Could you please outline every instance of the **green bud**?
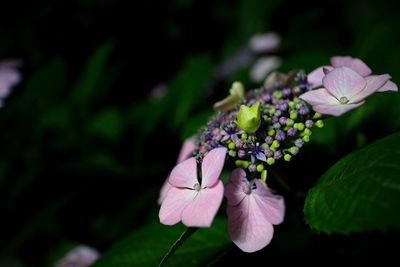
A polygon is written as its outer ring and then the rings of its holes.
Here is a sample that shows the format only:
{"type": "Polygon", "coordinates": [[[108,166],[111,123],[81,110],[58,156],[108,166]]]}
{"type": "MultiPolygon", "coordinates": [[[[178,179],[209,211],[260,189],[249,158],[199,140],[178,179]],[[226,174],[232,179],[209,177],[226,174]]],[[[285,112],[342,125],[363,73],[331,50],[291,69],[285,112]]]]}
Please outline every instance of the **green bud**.
{"type": "Polygon", "coordinates": [[[259,127],[261,123],[260,108],[260,104],[261,103],[257,102],[250,107],[243,105],[240,106],[240,109],[237,115],[236,121],[240,128],[246,132],[249,133],[255,133],[259,127]]]}
{"type": "Polygon", "coordinates": [[[291,160],[292,156],[289,154],[285,154],[284,156],[284,160],[288,162],[291,160]]]}
{"type": "Polygon", "coordinates": [[[236,151],[232,150],[229,150],[228,155],[232,157],[236,157],[236,151]]]}
{"type": "Polygon", "coordinates": [[[278,140],[274,140],[271,145],[271,149],[273,146],[273,148],[277,148],[281,145],[280,144],[278,140]]]}
{"type": "Polygon", "coordinates": [[[277,99],[281,99],[282,97],[282,92],[280,91],[275,91],[273,94],[273,96],[277,99]]]}
{"type": "Polygon", "coordinates": [[[274,129],[270,129],[269,131],[268,129],[268,135],[271,136],[275,135],[275,130],[274,129]]]}
{"type": "Polygon", "coordinates": [[[261,174],[261,177],[262,181],[266,182],[267,176],[267,170],[264,169],[261,174]]]}
{"type": "Polygon", "coordinates": [[[296,104],[301,102],[301,99],[300,99],[296,97],[293,99],[294,103],[296,103],[296,104]]]}
{"type": "Polygon", "coordinates": [[[248,168],[248,167],[251,163],[250,161],[240,160],[236,160],[235,163],[236,166],[239,167],[244,168],[244,169],[248,168]]]}
{"type": "Polygon", "coordinates": [[[294,155],[298,154],[299,150],[299,148],[295,146],[292,147],[287,150],[292,154],[294,155]]]}
{"type": "Polygon", "coordinates": [[[291,119],[287,119],[286,121],[286,125],[290,127],[294,125],[294,121],[291,119]]]}
{"type": "Polygon", "coordinates": [[[308,135],[304,135],[306,136],[302,136],[304,137],[302,138],[304,142],[309,142],[310,141],[310,137],[308,135]]]}
{"type": "Polygon", "coordinates": [[[213,106],[215,110],[224,112],[229,111],[235,108],[237,103],[243,98],[244,94],[244,87],[242,83],[238,82],[234,82],[230,90],[230,95],[225,98],[222,100],[214,104],[214,106],[213,106]]]}
{"type": "Polygon", "coordinates": [[[296,105],[296,103],[292,101],[288,101],[290,102],[288,104],[291,109],[294,109],[296,105]]]}
{"type": "Polygon", "coordinates": [[[324,124],[322,120],[317,120],[315,123],[315,125],[319,128],[325,127],[324,126],[324,124]]]}
{"type": "Polygon", "coordinates": [[[306,135],[310,136],[312,133],[313,132],[309,129],[308,128],[304,129],[304,132],[302,132],[306,135]]]}
{"type": "Polygon", "coordinates": [[[236,148],[235,143],[231,142],[228,144],[228,148],[232,150],[234,150],[236,148]]]}
{"type": "Polygon", "coordinates": [[[290,115],[290,119],[294,120],[297,119],[298,115],[299,114],[295,111],[293,112],[291,112],[290,115]]]}
{"type": "Polygon", "coordinates": [[[267,164],[272,165],[275,163],[275,159],[271,157],[270,157],[268,158],[267,159],[267,164]]]}
{"type": "Polygon", "coordinates": [[[264,143],[261,145],[264,149],[268,149],[269,147],[270,146],[266,143],[264,143]]]}
{"type": "Polygon", "coordinates": [[[241,134],[241,138],[242,140],[246,140],[248,136],[246,133],[242,133],[244,134],[241,134]]]}
{"type": "Polygon", "coordinates": [[[262,164],[258,164],[260,165],[257,165],[257,170],[258,172],[262,172],[264,170],[264,166],[262,164]]]}
{"type": "Polygon", "coordinates": [[[305,128],[305,127],[304,123],[297,123],[297,128],[299,131],[303,131],[305,128]]]}
{"type": "Polygon", "coordinates": [[[322,117],[322,114],[317,112],[313,115],[313,119],[318,119],[322,117]]]}

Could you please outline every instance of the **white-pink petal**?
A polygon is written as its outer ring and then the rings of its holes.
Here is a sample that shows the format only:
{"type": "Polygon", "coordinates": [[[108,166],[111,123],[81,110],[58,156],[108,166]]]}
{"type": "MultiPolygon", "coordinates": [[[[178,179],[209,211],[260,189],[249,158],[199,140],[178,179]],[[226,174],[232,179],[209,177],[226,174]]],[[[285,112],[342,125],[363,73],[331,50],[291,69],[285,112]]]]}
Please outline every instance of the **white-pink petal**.
{"type": "Polygon", "coordinates": [[[194,138],[190,138],[185,140],[180,151],[177,161],[177,163],[179,163],[185,160],[191,156],[192,156],[193,153],[196,147],[195,139],[194,138]]]}
{"type": "Polygon", "coordinates": [[[365,88],[366,82],[364,78],[357,73],[351,69],[346,67],[340,67],[334,69],[330,72],[323,78],[323,82],[324,88],[339,100],[343,97],[350,99],[350,97],[358,93],[365,88]]]}
{"type": "Polygon", "coordinates": [[[182,213],[182,220],[183,224],[189,227],[210,227],[215,216],[222,202],[223,198],[224,189],[223,185],[220,180],[214,187],[200,189],[197,193],[195,197],[184,209],[182,213]]]}
{"type": "Polygon", "coordinates": [[[161,204],[167,195],[168,192],[172,186],[173,185],[169,184],[168,179],[168,177],[164,183],[161,188],[159,197],[157,202],[159,203],[157,204],[161,204]]]}
{"type": "Polygon", "coordinates": [[[99,258],[100,254],[94,249],[90,247],[83,245],[79,245],[70,251],[60,260],[55,264],[55,267],[87,267],[91,265],[99,258]]]}
{"type": "Polygon", "coordinates": [[[202,169],[202,182],[201,186],[204,188],[205,187],[211,187],[216,184],[218,180],[224,165],[227,150],[224,146],[220,148],[216,148],[210,151],[205,157],[202,162],[201,171],[202,169]]]}
{"type": "Polygon", "coordinates": [[[195,158],[193,157],[192,157],[180,163],[174,167],[169,176],[168,180],[170,184],[176,187],[187,188],[194,188],[194,185],[198,183],[197,172],[197,163],[195,158]]]}
{"type": "Polygon", "coordinates": [[[321,87],[321,89],[312,90],[305,93],[299,96],[299,98],[307,102],[308,104],[313,105],[318,105],[323,104],[334,105],[339,103],[338,99],[337,99],[325,89],[321,87]]]}
{"type": "Polygon", "coordinates": [[[311,87],[312,88],[314,88],[322,86],[322,82],[323,78],[326,74],[325,75],[324,68],[325,68],[328,70],[332,70],[332,67],[328,66],[323,66],[314,70],[307,76],[307,80],[311,87]]]}
{"type": "Polygon", "coordinates": [[[365,99],[365,98],[379,90],[391,77],[387,74],[383,74],[385,75],[372,75],[365,78],[366,82],[366,85],[364,89],[359,92],[359,93],[355,94],[349,98],[349,104],[359,102],[365,99]]]}
{"type": "Polygon", "coordinates": [[[372,72],[370,68],[360,59],[356,58],[353,58],[349,56],[337,56],[331,58],[331,65],[335,68],[342,67],[346,67],[350,68],[362,76],[365,77],[371,74],[372,72]]]}
{"type": "Polygon", "coordinates": [[[181,221],[182,213],[185,208],[190,204],[197,195],[197,191],[191,189],[171,187],[161,205],[159,213],[159,218],[161,223],[167,225],[173,225],[181,221]]]}
{"type": "Polygon", "coordinates": [[[253,197],[245,197],[239,205],[235,206],[228,205],[227,211],[228,217],[228,232],[233,242],[244,252],[254,252],[263,248],[269,244],[272,239],[274,230],[272,224],[265,219],[256,201],[253,197]]]}
{"type": "Polygon", "coordinates": [[[389,80],[389,81],[386,82],[377,92],[393,91],[396,92],[398,91],[398,89],[397,85],[393,82],[389,80]]]}
{"type": "Polygon", "coordinates": [[[317,112],[321,113],[322,114],[335,116],[339,116],[345,113],[362,105],[366,101],[362,101],[362,102],[354,104],[342,104],[338,103],[337,105],[323,105],[325,104],[317,105],[313,106],[313,109],[317,112]]]}
{"type": "Polygon", "coordinates": [[[269,52],[274,49],[278,47],[281,41],[281,39],[279,35],[275,33],[271,32],[270,33],[260,34],[255,35],[251,38],[249,43],[250,49],[254,51],[255,52],[269,52]]]}

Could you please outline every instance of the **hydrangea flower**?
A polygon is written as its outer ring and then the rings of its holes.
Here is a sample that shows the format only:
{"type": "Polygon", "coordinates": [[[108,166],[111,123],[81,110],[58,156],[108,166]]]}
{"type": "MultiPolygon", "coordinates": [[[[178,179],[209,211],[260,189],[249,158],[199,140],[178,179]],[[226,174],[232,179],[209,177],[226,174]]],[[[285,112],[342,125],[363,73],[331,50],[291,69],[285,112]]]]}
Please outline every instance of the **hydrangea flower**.
{"type": "Polygon", "coordinates": [[[312,105],[314,110],[323,114],[339,116],[348,111],[358,107],[364,103],[364,99],[384,86],[388,82],[391,77],[387,74],[376,76],[370,76],[364,78],[352,69],[345,67],[338,67],[329,72],[323,79],[324,88],[314,90],[307,92],[299,97],[311,105],[312,105]]]}
{"type": "Polygon", "coordinates": [[[55,267],[87,267],[91,265],[99,258],[100,254],[94,249],[90,247],[82,245],[79,245],[70,251],[60,260],[55,264],[55,267]]]}
{"type": "Polygon", "coordinates": [[[11,91],[12,88],[18,84],[21,80],[21,75],[18,69],[21,65],[21,62],[18,60],[11,59],[13,60],[3,60],[0,64],[0,106],[1,106],[4,98],[8,96],[11,91]]]}
{"type": "Polygon", "coordinates": [[[228,206],[227,210],[228,218],[228,231],[232,240],[239,248],[245,252],[252,252],[260,250],[269,244],[273,236],[273,226],[282,223],[284,218],[285,208],[283,197],[272,194],[268,187],[259,179],[255,179],[249,183],[246,177],[246,172],[242,169],[238,168],[233,171],[229,183],[226,187],[225,194],[228,200],[228,206]]]}
{"type": "Polygon", "coordinates": [[[171,186],[166,196],[162,202],[159,214],[160,222],[167,225],[172,225],[182,221],[187,227],[209,227],[211,224],[218,210],[223,198],[223,185],[219,178],[221,172],[225,162],[226,148],[217,148],[210,151],[203,159],[201,165],[201,182],[197,174],[197,163],[196,158],[192,157],[178,164],[171,172],[168,181],[171,186]]]}

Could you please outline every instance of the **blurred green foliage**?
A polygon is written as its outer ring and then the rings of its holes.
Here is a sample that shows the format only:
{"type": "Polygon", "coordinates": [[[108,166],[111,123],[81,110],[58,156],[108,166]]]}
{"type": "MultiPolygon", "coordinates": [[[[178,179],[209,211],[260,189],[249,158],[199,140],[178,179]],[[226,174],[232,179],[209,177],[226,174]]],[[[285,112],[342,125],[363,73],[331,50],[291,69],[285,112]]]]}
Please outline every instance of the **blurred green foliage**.
{"type": "MultiPolygon", "coordinates": [[[[147,1],[135,3],[134,10],[122,1],[42,1],[22,4],[17,1],[7,1],[2,8],[7,11],[0,19],[0,58],[18,57],[24,61],[23,81],[6,100],[0,112],[0,210],[1,214],[0,243],[0,266],[50,266],[74,244],[85,244],[95,247],[111,261],[114,249],[118,250],[119,244],[126,244],[121,251],[134,260],[156,263],[183,228],[179,226],[168,229],[156,223],[158,190],[174,164],[183,139],[194,134],[212,112],[212,103],[225,97],[233,81],[240,78],[248,89],[255,85],[250,82],[247,66],[239,69],[226,80],[216,81],[213,75],[216,67],[245,46],[252,34],[274,30],[282,36],[282,46],[276,53],[283,58],[282,72],[301,67],[308,71],[328,63],[331,55],[350,55],[362,58],[377,74],[390,73],[395,83],[400,84],[400,51],[398,47],[400,32],[396,1],[273,1],[251,0],[219,1],[147,1]],[[150,91],[159,83],[166,84],[165,96],[154,98],[150,91]],[[160,229],[165,229],[165,238],[158,251],[150,249],[163,234],[160,229]],[[139,258],[135,253],[152,256],[139,258]],[[150,251],[143,252],[142,242],[150,251]],[[144,19],[134,14],[146,14],[144,19]]],[[[302,210],[307,190],[313,186],[321,175],[345,155],[356,149],[364,147],[377,140],[400,129],[400,94],[387,93],[372,95],[362,107],[339,118],[325,120],[326,127],[313,132],[311,143],[290,163],[273,170],[271,179],[280,176],[288,180],[288,192],[281,184],[272,185],[286,197],[287,213],[284,224],[277,227],[273,242],[263,251],[249,255],[240,253],[232,244],[216,262],[215,252],[227,244],[223,224],[212,246],[217,245],[215,251],[211,248],[203,253],[201,245],[214,235],[213,229],[199,231],[176,252],[178,258],[171,258],[171,264],[189,258],[190,247],[198,246],[203,258],[193,255],[194,265],[205,264],[210,256],[213,266],[260,260],[283,264],[289,262],[288,252],[302,262],[311,263],[316,256],[329,256],[335,263],[350,258],[359,264],[369,262],[371,257],[389,258],[395,255],[389,245],[375,246],[400,240],[398,232],[378,233],[330,237],[315,234],[304,224],[302,210]]],[[[220,217],[226,217],[222,208],[220,217]]],[[[219,218],[215,224],[221,227],[219,218]]]]}

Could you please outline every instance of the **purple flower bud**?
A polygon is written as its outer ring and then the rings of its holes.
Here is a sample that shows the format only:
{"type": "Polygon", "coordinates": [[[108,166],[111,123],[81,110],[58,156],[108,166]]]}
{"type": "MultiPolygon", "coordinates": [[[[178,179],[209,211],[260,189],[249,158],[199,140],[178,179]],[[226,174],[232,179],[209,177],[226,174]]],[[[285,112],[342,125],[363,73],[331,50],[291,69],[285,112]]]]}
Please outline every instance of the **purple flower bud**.
{"type": "Polygon", "coordinates": [[[301,103],[297,103],[296,105],[296,109],[298,109],[298,110],[302,108],[303,106],[303,104],[301,103]]]}
{"type": "Polygon", "coordinates": [[[242,158],[246,156],[246,152],[245,151],[241,149],[242,150],[239,150],[237,155],[238,155],[239,158],[242,158]]]}
{"type": "Polygon", "coordinates": [[[274,154],[274,152],[270,149],[265,149],[264,152],[267,157],[272,157],[274,154]]]}
{"type": "Polygon", "coordinates": [[[280,124],[285,126],[286,124],[287,118],[282,116],[282,117],[279,118],[279,122],[280,124]]]}
{"type": "Polygon", "coordinates": [[[267,102],[269,102],[271,100],[271,96],[268,92],[267,94],[262,95],[263,100],[267,102]]]}
{"type": "Polygon", "coordinates": [[[279,151],[274,152],[274,157],[277,161],[278,160],[282,157],[282,152],[278,150],[279,151]]]}
{"type": "Polygon", "coordinates": [[[283,96],[286,98],[290,96],[292,92],[290,88],[286,88],[281,91],[283,96]]]}
{"type": "Polygon", "coordinates": [[[302,106],[299,110],[299,114],[302,115],[307,115],[309,113],[309,109],[308,108],[303,106],[303,108],[302,106]]]}
{"type": "Polygon", "coordinates": [[[265,142],[268,144],[272,144],[273,140],[274,139],[270,136],[268,136],[265,138],[265,142]]]}
{"type": "Polygon", "coordinates": [[[274,116],[273,118],[272,116],[272,123],[274,124],[275,123],[279,123],[279,121],[278,117],[274,116]]]}
{"type": "Polygon", "coordinates": [[[286,111],[288,108],[288,104],[285,102],[279,102],[281,103],[277,104],[277,108],[282,111],[286,111]]]}
{"type": "Polygon", "coordinates": [[[287,135],[290,136],[295,136],[297,131],[295,130],[297,129],[291,128],[290,127],[287,131],[287,135]]]}
{"type": "Polygon", "coordinates": [[[285,134],[282,130],[278,130],[275,137],[276,139],[276,140],[280,141],[284,141],[286,139],[286,135],[285,134]]]}
{"type": "Polygon", "coordinates": [[[314,122],[311,120],[306,120],[305,124],[306,128],[311,128],[313,126],[314,122]]]}
{"type": "Polygon", "coordinates": [[[250,166],[249,164],[248,170],[251,172],[255,172],[256,170],[256,165],[255,164],[251,164],[250,166]]]}
{"type": "Polygon", "coordinates": [[[295,141],[295,145],[300,148],[304,145],[304,141],[301,139],[296,139],[295,141]]]}

